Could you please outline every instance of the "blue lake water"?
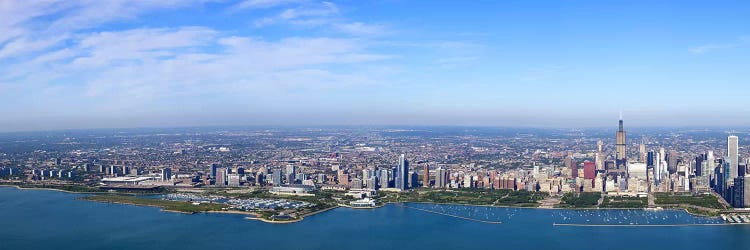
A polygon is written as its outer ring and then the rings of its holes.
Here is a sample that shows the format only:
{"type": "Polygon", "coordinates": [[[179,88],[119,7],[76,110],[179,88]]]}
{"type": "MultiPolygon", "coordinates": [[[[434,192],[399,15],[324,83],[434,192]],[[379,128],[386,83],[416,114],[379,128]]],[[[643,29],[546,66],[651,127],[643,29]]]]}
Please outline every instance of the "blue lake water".
{"type": "Polygon", "coordinates": [[[620,227],[578,227],[554,226],[553,223],[588,224],[696,224],[721,223],[720,219],[695,217],[681,211],[602,210],[556,210],[501,208],[424,204],[407,204],[410,208],[391,205],[378,209],[360,210],[341,208],[309,217],[298,223],[286,224],[271,224],[245,219],[243,215],[225,214],[185,214],[162,212],[157,208],[74,200],[81,195],[42,190],[21,190],[0,186],[0,249],[275,249],[541,249],[750,249],[750,226],[620,227]],[[502,221],[502,224],[488,224],[425,212],[414,208],[423,209],[486,221],[502,221]]]}

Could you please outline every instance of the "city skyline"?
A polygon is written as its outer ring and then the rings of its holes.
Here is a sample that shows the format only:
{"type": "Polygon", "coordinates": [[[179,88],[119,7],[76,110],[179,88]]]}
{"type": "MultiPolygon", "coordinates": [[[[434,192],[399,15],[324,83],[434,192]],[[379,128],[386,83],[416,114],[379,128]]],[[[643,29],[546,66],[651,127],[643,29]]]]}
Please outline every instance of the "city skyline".
{"type": "Polygon", "coordinates": [[[378,2],[279,0],[215,1],[10,1],[0,7],[0,89],[1,132],[90,128],[276,125],[422,125],[532,127],[608,127],[618,111],[623,111],[629,127],[672,126],[750,127],[747,115],[750,100],[742,96],[746,87],[750,20],[744,17],[750,6],[742,2],[631,1],[562,3],[558,2],[483,2],[479,3],[383,1],[378,2]]]}

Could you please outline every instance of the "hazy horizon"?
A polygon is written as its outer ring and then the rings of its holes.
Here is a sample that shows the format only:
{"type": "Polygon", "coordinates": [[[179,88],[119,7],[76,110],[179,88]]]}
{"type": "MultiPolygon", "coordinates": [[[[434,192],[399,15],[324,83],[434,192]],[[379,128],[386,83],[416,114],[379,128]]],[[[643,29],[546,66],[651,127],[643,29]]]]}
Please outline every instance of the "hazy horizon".
{"type": "Polygon", "coordinates": [[[692,127],[737,128],[750,127],[750,80],[750,3],[739,1],[583,1],[569,2],[547,1],[380,1],[242,0],[74,1],[7,1],[0,5],[0,101],[0,132],[108,128],[239,126],[465,126],[571,128],[616,127],[619,113],[624,112],[625,127],[692,127]]]}

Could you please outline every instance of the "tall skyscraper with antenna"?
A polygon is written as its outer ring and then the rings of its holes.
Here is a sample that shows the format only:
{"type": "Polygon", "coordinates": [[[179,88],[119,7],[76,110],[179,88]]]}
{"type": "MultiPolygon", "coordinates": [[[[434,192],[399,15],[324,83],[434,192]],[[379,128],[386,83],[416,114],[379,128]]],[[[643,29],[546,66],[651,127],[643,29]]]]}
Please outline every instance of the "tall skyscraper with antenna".
{"type": "Polygon", "coordinates": [[[626,132],[624,131],[624,127],[623,122],[622,113],[620,113],[619,128],[616,134],[616,163],[618,168],[625,165],[627,161],[626,144],[626,132]]]}

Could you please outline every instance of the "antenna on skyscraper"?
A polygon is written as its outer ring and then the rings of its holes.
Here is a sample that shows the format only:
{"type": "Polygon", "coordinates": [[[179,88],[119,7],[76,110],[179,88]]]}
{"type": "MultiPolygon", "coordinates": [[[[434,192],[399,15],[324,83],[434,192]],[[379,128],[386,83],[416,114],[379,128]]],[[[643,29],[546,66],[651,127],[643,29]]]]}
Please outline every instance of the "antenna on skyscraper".
{"type": "Polygon", "coordinates": [[[619,115],[619,120],[623,120],[623,114],[622,110],[620,110],[619,115]]]}

